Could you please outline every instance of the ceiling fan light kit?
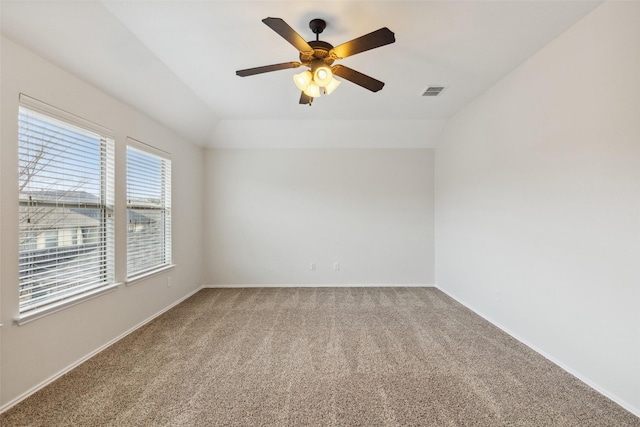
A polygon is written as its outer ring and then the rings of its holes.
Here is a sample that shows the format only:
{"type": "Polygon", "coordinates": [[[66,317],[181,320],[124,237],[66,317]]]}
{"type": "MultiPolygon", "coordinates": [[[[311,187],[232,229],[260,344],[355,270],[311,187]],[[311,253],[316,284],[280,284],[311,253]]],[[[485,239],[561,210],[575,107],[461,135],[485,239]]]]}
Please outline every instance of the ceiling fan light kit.
{"type": "Polygon", "coordinates": [[[324,60],[320,59],[316,59],[311,62],[311,68],[314,82],[321,87],[326,87],[331,81],[333,77],[333,74],[330,67],[325,64],[324,60]]]}
{"type": "Polygon", "coordinates": [[[320,97],[321,95],[320,86],[318,86],[315,82],[311,82],[303,92],[306,95],[312,98],[320,97]]]}
{"type": "Polygon", "coordinates": [[[294,75],[293,80],[297,88],[302,92],[299,103],[312,105],[313,99],[324,94],[330,95],[342,83],[333,76],[343,78],[373,92],[381,90],[385,83],[342,65],[333,65],[334,61],[395,42],[395,34],[385,27],[340,45],[334,48],[331,44],[319,40],[319,35],[326,27],[326,22],[321,19],[310,20],[309,27],[316,36],[316,40],[307,42],[284,21],[280,18],[264,18],[263,22],[291,44],[299,51],[300,62],[291,62],[271,65],[236,71],[236,75],[244,77],[274,71],[305,66],[309,69],[294,75]]]}
{"type": "Polygon", "coordinates": [[[296,86],[302,91],[306,90],[313,78],[311,71],[306,70],[302,72],[293,76],[293,79],[296,86]]]}
{"type": "Polygon", "coordinates": [[[330,95],[341,83],[341,82],[335,79],[332,79],[330,83],[325,87],[324,88],[324,93],[328,95],[330,95]]]}

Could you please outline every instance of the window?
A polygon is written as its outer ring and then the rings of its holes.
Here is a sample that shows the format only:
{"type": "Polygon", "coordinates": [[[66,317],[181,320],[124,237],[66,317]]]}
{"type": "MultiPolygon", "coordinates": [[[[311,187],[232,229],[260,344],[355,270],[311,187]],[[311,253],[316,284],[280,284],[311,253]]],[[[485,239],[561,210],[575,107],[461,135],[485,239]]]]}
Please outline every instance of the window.
{"type": "Polygon", "coordinates": [[[127,186],[127,277],[131,279],[149,272],[171,265],[171,160],[164,153],[130,139],[130,143],[127,147],[127,170],[126,174],[127,186]]]}
{"type": "Polygon", "coordinates": [[[114,139],[101,131],[98,126],[44,104],[42,109],[37,101],[21,96],[22,105],[19,109],[19,308],[21,318],[85,298],[101,292],[114,283],[113,222],[114,139]]]}

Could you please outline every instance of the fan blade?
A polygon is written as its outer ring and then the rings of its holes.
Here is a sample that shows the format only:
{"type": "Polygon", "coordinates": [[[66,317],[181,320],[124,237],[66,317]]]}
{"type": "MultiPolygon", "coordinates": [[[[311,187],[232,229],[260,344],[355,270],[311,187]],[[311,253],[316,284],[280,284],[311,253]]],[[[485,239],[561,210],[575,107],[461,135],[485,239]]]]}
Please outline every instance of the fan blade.
{"type": "Polygon", "coordinates": [[[273,18],[269,17],[262,20],[262,22],[268,26],[295,47],[299,52],[311,55],[313,54],[313,48],[294,30],[283,20],[280,18],[273,18]]]}
{"type": "Polygon", "coordinates": [[[308,104],[310,105],[312,101],[311,102],[312,98],[307,95],[303,92],[301,92],[301,94],[299,104],[308,104]]]}
{"type": "Polygon", "coordinates": [[[340,65],[335,65],[332,69],[333,74],[343,78],[352,82],[360,86],[373,92],[376,92],[380,90],[384,87],[385,83],[368,76],[350,68],[340,65]]]}
{"type": "Polygon", "coordinates": [[[373,32],[347,42],[333,48],[330,52],[331,57],[335,59],[341,59],[369,50],[393,43],[395,42],[395,35],[387,28],[385,27],[373,32]]]}
{"type": "Polygon", "coordinates": [[[236,75],[244,77],[263,73],[298,67],[302,64],[298,62],[286,62],[288,63],[283,63],[253,68],[241,70],[236,70],[236,75]]]}

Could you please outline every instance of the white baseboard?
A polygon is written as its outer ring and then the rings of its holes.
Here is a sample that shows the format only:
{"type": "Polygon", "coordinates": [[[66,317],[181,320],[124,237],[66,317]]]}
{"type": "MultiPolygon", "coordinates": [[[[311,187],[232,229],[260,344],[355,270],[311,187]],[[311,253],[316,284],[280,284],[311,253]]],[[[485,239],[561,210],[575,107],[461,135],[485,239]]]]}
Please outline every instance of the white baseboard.
{"type": "Polygon", "coordinates": [[[204,285],[203,288],[276,288],[280,287],[285,288],[297,287],[302,288],[312,288],[331,287],[342,288],[365,287],[437,287],[432,284],[211,284],[209,285],[204,285]]]}
{"type": "Polygon", "coordinates": [[[539,354],[592,388],[596,391],[608,398],[623,408],[640,418],[640,409],[635,407],[604,388],[593,382],[578,372],[563,363],[541,349],[532,344],[525,339],[514,333],[510,330],[456,296],[435,284],[436,288],[490,323],[539,354]]]}
{"type": "Polygon", "coordinates": [[[0,414],[9,409],[36,392],[46,386],[107,348],[133,332],[159,316],[182,302],[202,289],[202,286],[201,286],[163,309],[159,311],[130,329],[93,351],[83,357],[42,382],[8,402],[0,407],[0,414]]]}

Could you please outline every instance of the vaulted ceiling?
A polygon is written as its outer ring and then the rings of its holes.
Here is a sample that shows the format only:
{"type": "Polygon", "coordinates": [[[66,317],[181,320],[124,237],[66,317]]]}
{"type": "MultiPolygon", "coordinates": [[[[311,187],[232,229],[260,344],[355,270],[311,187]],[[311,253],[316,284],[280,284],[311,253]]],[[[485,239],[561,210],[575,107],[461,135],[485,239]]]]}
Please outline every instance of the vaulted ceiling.
{"type": "Polygon", "coordinates": [[[141,110],[185,138],[203,146],[228,146],[243,128],[242,139],[259,138],[260,130],[290,125],[297,130],[313,128],[326,137],[349,121],[375,125],[373,131],[400,124],[417,135],[439,132],[447,119],[595,8],[602,1],[212,1],[1,1],[2,34],[113,96],[141,110]],[[242,78],[234,74],[239,69],[298,60],[297,50],[260,21],[267,17],[281,17],[306,40],[316,39],[308,25],[312,18],[323,18],[328,24],[320,38],[335,46],[385,26],[395,33],[396,43],[346,58],[341,63],[386,83],[381,92],[373,93],[346,81],[331,95],[316,99],[312,107],[297,104],[301,93],[293,84],[292,75],[299,71],[291,69],[242,78]],[[428,85],[443,85],[447,88],[437,97],[420,96],[428,85]],[[247,133],[247,124],[254,124],[255,134],[247,133]]]}

